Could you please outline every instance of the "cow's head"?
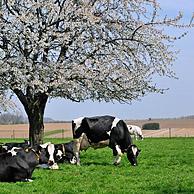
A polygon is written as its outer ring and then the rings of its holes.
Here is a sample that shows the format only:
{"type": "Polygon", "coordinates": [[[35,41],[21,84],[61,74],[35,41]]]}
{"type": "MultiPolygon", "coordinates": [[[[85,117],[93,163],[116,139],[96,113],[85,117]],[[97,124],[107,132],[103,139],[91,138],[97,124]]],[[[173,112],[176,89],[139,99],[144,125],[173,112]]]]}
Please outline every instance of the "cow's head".
{"type": "Polygon", "coordinates": [[[48,165],[51,166],[55,164],[55,158],[56,152],[55,145],[51,143],[52,144],[48,144],[47,149],[46,147],[47,151],[48,161],[48,165]]]}
{"type": "Polygon", "coordinates": [[[39,152],[40,154],[40,158],[39,163],[42,164],[49,164],[47,165],[52,166],[55,162],[54,158],[55,154],[55,149],[54,144],[53,144],[50,142],[44,144],[38,145],[39,152]]]}
{"type": "Polygon", "coordinates": [[[139,135],[139,137],[142,141],[144,138],[144,136],[143,135],[139,135]]]}
{"type": "Polygon", "coordinates": [[[72,120],[72,126],[73,138],[79,138],[83,132],[82,128],[82,124],[84,117],[82,117],[72,120]]]}
{"type": "Polygon", "coordinates": [[[55,161],[58,162],[62,162],[62,163],[64,162],[74,164],[76,163],[76,158],[73,152],[73,145],[72,143],[74,142],[68,142],[70,143],[62,144],[56,144],[55,147],[56,152],[55,157],[55,161]],[[66,149],[65,147],[66,145],[66,149]]]}
{"type": "Polygon", "coordinates": [[[64,156],[65,156],[65,149],[64,144],[56,144],[55,146],[54,144],[55,150],[55,154],[54,155],[56,163],[57,162],[58,162],[62,161],[64,156]]]}
{"type": "Polygon", "coordinates": [[[136,166],[137,166],[137,158],[139,154],[141,151],[136,145],[130,145],[127,149],[127,157],[128,159],[131,164],[131,165],[136,166]]]}
{"type": "Polygon", "coordinates": [[[48,163],[48,159],[46,149],[39,145],[34,145],[33,148],[38,154],[39,156],[39,164],[44,164],[48,163]]]}

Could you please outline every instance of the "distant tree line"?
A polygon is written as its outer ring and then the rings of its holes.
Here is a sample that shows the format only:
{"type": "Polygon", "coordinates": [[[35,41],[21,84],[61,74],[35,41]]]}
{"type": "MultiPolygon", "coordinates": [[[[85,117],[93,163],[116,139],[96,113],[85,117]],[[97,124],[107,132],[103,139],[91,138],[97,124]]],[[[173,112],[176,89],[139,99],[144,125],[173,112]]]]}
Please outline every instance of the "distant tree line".
{"type": "MultiPolygon", "coordinates": [[[[4,125],[9,124],[24,124],[28,123],[28,121],[27,117],[26,117],[19,113],[18,114],[8,113],[3,113],[5,114],[0,114],[0,124],[4,125]]],[[[45,123],[54,122],[58,122],[56,121],[55,121],[51,118],[45,117],[44,120],[45,123]]]]}
{"type": "Polygon", "coordinates": [[[26,118],[22,115],[21,114],[17,114],[5,113],[6,114],[1,114],[0,117],[0,124],[20,124],[27,123],[27,122],[26,118]]]}
{"type": "Polygon", "coordinates": [[[194,119],[194,115],[190,115],[188,116],[179,117],[182,119],[194,119]]]}

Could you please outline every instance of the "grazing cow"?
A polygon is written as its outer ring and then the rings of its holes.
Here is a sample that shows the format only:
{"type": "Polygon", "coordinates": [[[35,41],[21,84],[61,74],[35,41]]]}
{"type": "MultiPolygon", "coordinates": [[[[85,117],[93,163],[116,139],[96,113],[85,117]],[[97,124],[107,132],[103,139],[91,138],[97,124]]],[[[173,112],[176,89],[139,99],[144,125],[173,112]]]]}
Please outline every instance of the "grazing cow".
{"type": "Polygon", "coordinates": [[[134,136],[137,141],[138,138],[142,140],[143,140],[144,136],[143,137],[142,131],[140,127],[135,125],[127,125],[130,135],[134,135],[134,136]]]}
{"type": "Polygon", "coordinates": [[[74,142],[74,146],[73,150],[76,157],[76,162],[79,166],[80,160],[79,155],[80,147],[84,134],[86,135],[90,144],[102,144],[106,142],[108,145],[113,151],[113,156],[115,156],[114,164],[117,165],[120,163],[122,154],[126,152],[127,152],[127,157],[131,165],[137,165],[137,157],[140,152],[136,145],[133,145],[132,140],[127,127],[126,123],[122,120],[112,116],[99,116],[95,117],[83,117],[76,119],[75,118],[72,122],[72,127],[74,142]]]}
{"type": "Polygon", "coordinates": [[[36,151],[33,149],[24,150],[23,148],[13,148],[6,153],[1,153],[0,156],[0,181],[5,182],[27,181],[32,181],[31,178],[32,178],[32,174],[35,168],[39,163],[39,157],[40,159],[39,151],[36,151]]]}

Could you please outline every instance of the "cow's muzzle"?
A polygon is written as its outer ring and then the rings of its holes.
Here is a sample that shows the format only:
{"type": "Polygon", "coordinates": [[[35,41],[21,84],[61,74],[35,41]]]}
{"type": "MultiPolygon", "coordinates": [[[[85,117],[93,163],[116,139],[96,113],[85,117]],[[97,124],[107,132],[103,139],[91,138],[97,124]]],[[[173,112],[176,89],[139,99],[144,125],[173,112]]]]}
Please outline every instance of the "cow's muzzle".
{"type": "Polygon", "coordinates": [[[48,162],[49,167],[50,165],[51,167],[54,163],[54,161],[50,160],[48,162]]]}

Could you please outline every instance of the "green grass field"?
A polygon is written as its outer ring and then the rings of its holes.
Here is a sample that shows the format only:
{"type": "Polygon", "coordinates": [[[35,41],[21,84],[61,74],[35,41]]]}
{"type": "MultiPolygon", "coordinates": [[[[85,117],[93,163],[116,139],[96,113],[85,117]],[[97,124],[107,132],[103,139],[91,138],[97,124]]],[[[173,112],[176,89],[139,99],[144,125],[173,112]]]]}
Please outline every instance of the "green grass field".
{"type": "MultiPolygon", "coordinates": [[[[33,174],[34,181],[31,183],[16,182],[18,183],[0,183],[0,194],[21,194],[25,193],[48,194],[78,194],[82,193],[93,194],[174,194],[178,193],[183,194],[187,194],[194,193],[194,138],[174,138],[170,139],[160,138],[148,138],[143,141],[136,141],[135,143],[142,151],[138,159],[139,163],[138,167],[133,167],[129,164],[125,154],[123,157],[120,165],[116,166],[112,165],[112,152],[110,148],[105,148],[96,150],[90,149],[87,151],[81,153],[81,166],[78,166],[66,164],[61,164],[59,170],[54,170],[36,169],[33,174]]],[[[49,139],[49,141],[61,143],[63,140],[55,139],[49,139]]],[[[1,142],[9,141],[1,139],[1,142]]]]}

